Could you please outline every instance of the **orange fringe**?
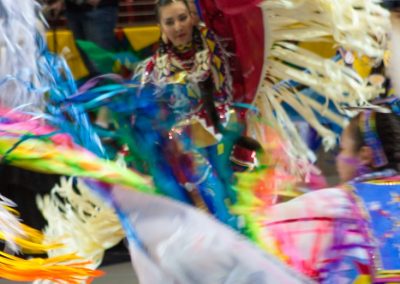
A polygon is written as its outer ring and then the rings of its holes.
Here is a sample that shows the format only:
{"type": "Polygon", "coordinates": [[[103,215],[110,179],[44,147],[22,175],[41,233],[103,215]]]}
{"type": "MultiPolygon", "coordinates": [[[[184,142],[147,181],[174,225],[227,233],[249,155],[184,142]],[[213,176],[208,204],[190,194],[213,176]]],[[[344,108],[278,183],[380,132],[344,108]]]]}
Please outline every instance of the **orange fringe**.
{"type": "MultiPolygon", "coordinates": [[[[102,271],[92,269],[84,267],[92,263],[74,254],[67,254],[62,256],[47,258],[37,258],[25,259],[8,254],[0,251],[0,277],[8,280],[15,281],[31,282],[37,280],[49,280],[53,283],[64,283],[78,284],[84,281],[88,283],[92,282],[93,278],[103,275],[102,271]]],[[[24,233],[20,235],[16,235],[13,239],[7,240],[3,232],[0,231],[0,240],[10,241],[16,244],[22,252],[32,254],[43,254],[52,249],[59,248],[63,246],[62,244],[43,244],[44,239],[41,232],[28,226],[23,224],[18,224],[24,233]]],[[[14,215],[19,216],[18,211],[8,206],[2,206],[14,215]]]]}
{"type": "Polygon", "coordinates": [[[52,281],[54,283],[65,283],[78,284],[87,278],[86,283],[91,283],[94,278],[95,277],[103,276],[104,272],[98,270],[94,270],[83,267],[91,262],[86,261],[74,254],[71,254],[47,259],[37,258],[33,258],[27,260],[1,252],[0,253],[0,273],[1,277],[12,281],[32,281],[40,279],[44,279],[52,281]]]}

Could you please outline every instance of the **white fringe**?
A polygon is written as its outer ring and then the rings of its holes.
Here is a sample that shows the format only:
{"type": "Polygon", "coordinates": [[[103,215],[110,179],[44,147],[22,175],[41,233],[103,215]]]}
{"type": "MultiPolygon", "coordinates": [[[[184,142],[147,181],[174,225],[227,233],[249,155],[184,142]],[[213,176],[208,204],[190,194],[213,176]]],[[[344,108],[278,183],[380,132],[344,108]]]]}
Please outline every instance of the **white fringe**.
{"type": "Polygon", "coordinates": [[[0,194],[0,232],[4,235],[6,247],[8,249],[15,253],[19,252],[19,247],[14,241],[16,237],[21,237],[25,235],[20,222],[16,216],[9,211],[6,207],[10,207],[11,208],[16,207],[16,204],[10,200],[0,194]]]}
{"type": "Polygon", "coordinates": [[[45,243],[62,243],[66,245],[61,248],[49,251],[49,256],[53,257],[69,253],[76,253],[83,258],[92,262],[87,268],[95,269],[101,264],[105,250],[112,247],[122,240],[125,235],[118,218],[113,209],[108,206],[103,200],[93,194],[91,190],[82,182],[79,179],[77,186],[79,193],[73,189],[72,178],[68,178],[62,177],[59,184],[53,188],[50,195],[37,198],[37,204],[48,224],[43,231],[45,238],[45,243]]]}
{"type": "Polygon", "coordinates": [[[0,0],[0,106],[12,108],[25,104],[25,109],[34,110],[42,108],[44,104],[42,94],[35,93],[34,89],[39,87],[39,83],[37,65],[38,54],[36,40],[37,33],[36,24],[38,20],[34,12],[38,10],[38,4],[33,0],[0,0]]]}
{"type": "Polygon", "coordinates": [[[336,143],[336,134],[319,123],[314,111],[322,114],[339,125],[345,126],[346,120],[330,111],[327,106],[330,101],[338,106],[364,105],[378,94],[379,90],[367,86],[365,81],[353,70],[300,47],[293,42],[316,42],[331,41],[344,48],[380,61],[383,57],[386,37],[390,24],[388,12],[382,8],[374,0],[268,0],[261,3],[261,7],[267,20],[269,38],[266,40],[272,45],[266,60],[265,81],[260,85],[254,104],[261,112],[261,117],[271,125],[276,125],[282,135],[290,144],[288,150],[292,157],[303,163],[315,159],[314,155],[303,141],[291,120],[283,108],[284,102],[292,107],[311,124],[323,138],[325,149],[331,149],[336,143]],[[283,80],[293,80],[311,88],[326,98],[326,102],[322,104],[284,84],[277,84],[283,80]],[[293,65],[307,69],[307,72],[292,67],[293,65]]]}

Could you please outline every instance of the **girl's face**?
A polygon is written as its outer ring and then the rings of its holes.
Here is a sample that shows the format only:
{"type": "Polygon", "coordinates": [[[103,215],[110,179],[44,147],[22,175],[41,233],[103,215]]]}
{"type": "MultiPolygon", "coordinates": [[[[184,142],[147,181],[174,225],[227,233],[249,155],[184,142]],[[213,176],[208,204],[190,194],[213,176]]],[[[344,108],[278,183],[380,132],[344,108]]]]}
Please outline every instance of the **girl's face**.
{"type": "Polygon", "coordinates": [[[173,46],[177,47],[188,44],[192,41],[192,37],[193,25],[192,18],[190,12],[184,2],[178,1],[159,8],[160,21],[161,31],[172,44],[173,46]]]}
{"type": "Polygon", "coordinates": [[[342,182],[346,182],[356,177],[357,175],[357,171],[361,164],[358,153],[355,149],[355,142],[350,127],[347,127],[342,134],[340,144],[340,151],[337,157],[336,162],[337,171],[339,175],[339,177],[342,182]]]}

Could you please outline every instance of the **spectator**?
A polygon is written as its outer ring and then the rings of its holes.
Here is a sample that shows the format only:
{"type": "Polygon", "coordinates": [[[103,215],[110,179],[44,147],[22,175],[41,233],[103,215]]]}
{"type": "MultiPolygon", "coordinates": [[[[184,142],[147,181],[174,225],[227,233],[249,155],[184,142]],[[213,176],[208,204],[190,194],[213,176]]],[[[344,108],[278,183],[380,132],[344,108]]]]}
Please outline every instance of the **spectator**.
{"type": "MultiPolygon", "coordinates": [[[[50,9],[53,10],[53,14],[58,15],[65,6],[65,15],[67,19],[67,23],[69,28],[73,33],[75,39],[90,41],[102,48],[111,51],[115,49],[115,39],[114,30],[116,26],[118,14],[118,0],[59,0],[50,5],[50,9]]],[[[99,74],[99,72],[95,62],[90,61],[88,57],[80,50],[83,59],[89,71],[89,76],[91,77],[99,74]]]]}

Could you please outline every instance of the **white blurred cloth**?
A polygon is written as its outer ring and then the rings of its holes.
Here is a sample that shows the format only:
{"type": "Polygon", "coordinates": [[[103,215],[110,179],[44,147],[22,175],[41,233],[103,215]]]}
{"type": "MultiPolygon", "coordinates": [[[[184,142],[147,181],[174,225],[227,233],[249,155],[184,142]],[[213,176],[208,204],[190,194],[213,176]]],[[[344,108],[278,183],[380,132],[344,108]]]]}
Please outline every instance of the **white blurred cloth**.
{"type": "Polygon", "coordinates": [[[294,283],[314,283],[313,281],[304,277],[288,267],[273,256],[267,255],[248,240],[210,216],[194,208],[163,197],[153,196],[114,188],[110,194],[121,207],[127,218],[122,222],[129,238],[130,234],[129,227],[134,228],[136,234],[141,243],[130,241],[129,246],[133,265],[141,284],[211,284],[233,284],[294,283]]]}

